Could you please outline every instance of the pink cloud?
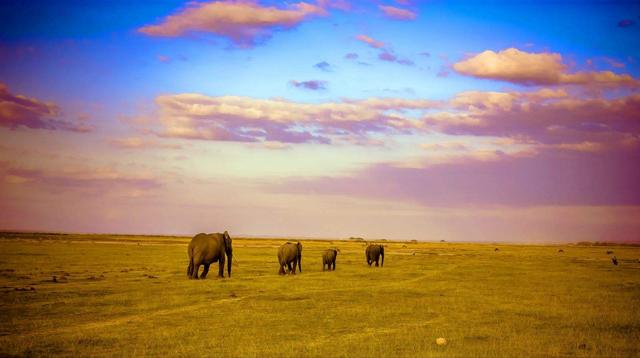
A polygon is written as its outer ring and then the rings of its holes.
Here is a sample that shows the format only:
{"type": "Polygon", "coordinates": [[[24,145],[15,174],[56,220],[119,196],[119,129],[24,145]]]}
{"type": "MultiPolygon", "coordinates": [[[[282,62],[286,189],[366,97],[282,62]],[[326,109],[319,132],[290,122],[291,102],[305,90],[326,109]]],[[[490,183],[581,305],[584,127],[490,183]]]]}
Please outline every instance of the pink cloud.
{"type": "Polygon", "coordinates": [[[471,91],[458,94],[450,102],[452,110],[431,113],[425,116],[425,127],[450,134],[459,134],[483,136],[518,137],[549,144],[594,142],[603,144],[605,148],[622,146],[624,142],[631,145],[634,141],[640,142],[637,136],[640,131],[640,123],[634,118],[640,118],[640,95],[632,95],[615,99],[589,98],[580,99],[570,95],[564,90],[543,89],[533,92],[489,92],[471,91]]]}
{"type": "Polygon", "coordinates": [[[12,184],[44,186],[54,188],[58,190],[67,188],[74,189],[88,189],[98,191],[107,191],[120,189],[124,188],[142,190],[150,190],[161,186],[161,182],[150,174],[140,173],[124,173],[115,169],[110,167],[90,168],[74,168],[55,170],[35,169],[22,167],[13,163],[0,162],[0,178],[12,184]]]}
{"type": "Polygon", "coordinates": [[[283,9],[275,7],[262,6],[254,1],[217,1],[204,3],[190,2],[186,8],[164,18],[159,24],[144,26],[137,31],[150,36],[176,37],[191,33],[212,33],[229,38],[235,44],[242,47],[252,46],[258,39],[267,37],[276,29],[286,29],[294,27],[310,17],[327,15],[327,11],[320,6],[302,2],[292,4],[283,9]]]}
{"type": "Polygon", "coordinates": [[[591,153],[545,150],[537,155],[527,156],[509,155],[497,152],[492,160],[480,160],[473,157],[460,157],[457,161],[416,168],[399,167],[392,164],[375,165],[346,177],[327,177],[311,179],[291,179],[276,185],[273,190],[294,193],[310,192],[328,195],[343,195],[377,199],[415,202],[428,207],[490,206],[497,205],[513,206],[572,205],[640,205],[640,192],[637,188],[640,178],[640,166],[629,164],[640,162],[640,152],[591,153]]]}
{"type": "Polygon", "coordinates": [[[21,127],[36,129],[61,130],[80,132],[87,132],[91,130],[91,127],[87,125],[84,116],[75,121],[71,121],[60,119],[61,115],[60,109],[56,104],[49,102],[44,102],[21,95],[15,95],[9,92],[8,87],[4,84],[0,82],[0,126],[2,126],[14,129],[21,127]]]}
{"type": "Polygon", "coordinates": [[[372,47],[380,50],[377,58],[383,61],[397,63],[402,65],[411,66],[415,65],[414,61],[404,58],[399,58],[395,55],[390,47],[387,49],[385,43],[374,39],[368,36],[360,34],[362,35],[356,35],[356,39],[367,44],[372,47]]]}
{"type": "MultiPolygon", "coordinates": [[[[580,97],[560,88],[542,88],[536,91],[522,92],[494,92],[472,91],[459,93],[447,102],[393,98],[373,98],[361,100],[344,99],[338,102],[308,103],[293,102],[281,99],[259,99],[229,96],[213,97],[196,94],[163,95],[156,98],[162,128],[154,133],[164,137],[247,142],[279,141],[285,143],[320,142],[369,143],[375,133],[394,134],[422,134],[437,132],[449,135],[468,135],[486,137],[515,138],[530,147],[583,151],[602,151],[632,147],[639,143],[640,124],[634,118],[640,118],[640,94],[616,98],[580,97]]],[[[315,84],[299,83],[300,87],[320,88],[315,84]]]]}
{"type": "Polygon", "coordinates": [[[610,71],[568,73],[568,66],[563,63],[561,55],[556,53],[529,53],[512,48],[496,52],[488,50],[454,64],[452,68],[461,74],[480,78],[500,80],[527,85],[591,85],[615,87],[625,86],[630,87],[640,87],[640,81],[627,74],[617,74],[610,71]]]}
{"type": "Polygon", "coordinates": [[[374,39],[366,35],[360,34],[356,36],[357,40],[365,43],[372,47],[377,49],[385,47],[385,43],[374,39]]]}
{"type": "Polygon", "coordinates": [[[342,141],[350,141],[354,138],[367,139],[371,133],[409,133],[417,128],[421,121],[401,115],[404,111],[411,110],[423,111],[438,106],[438,102],[425,100],[410,100],[394,98],[373,98],[362,100],[344,100],[340,102],[310,103],[300,103],[277,99],[259,99],[232,96],[212,97],[196,94],[161,95],[155,99],[159,109],[159,115],[163,128],[159,135],[169,137],[223,141],[253,142],[272,141],[287,143],[317,142],[326,144],[333,140],[342,141]]]}
{"type": "Polygon", "coordinates": [[[396,8],[398,7],[379,5],[379,8],[387,18],[398,20],[415,20],[417,16],[415,12],[406,9],[396,8]]]}
{"type": "Polygon", "coordinates": [[[298,88],[300,88],[317,91],[318,90],[324,90],[327,88],[327,84],[329,84],[325,81],[316,80],[302,81],[297,81],[293,80],[288,83],[298,88]]]}
{"type": "MultiPolygon", "coordinates": [[[[308,142],[325,143],[373,143],[377,135],[423,135],[436,132],[452,136],[463,135],[482,137],[495,137],[513,140],[533,153],[548,149],[567,151],[602,152],[640,147],[640,123],[635,119],[640,117],[640,95],[632,95],[615,98],[604,98],[569,92],[563,88],[542,88],[535,91],[517,92],[468,91],[457,94],[447,102],[393,98],[372,98],[360,100],[344,99],[336,102],[310,103],[293,102],[282,99],[260,99],[230,96],[214,97],[196,94],[163,95],[156,98],[161,127],[153,132],[162,137],[169,137],[220,141],[302,143],[308,142]]],[[[302,87],[320,88],[316,84],[297,84],[302,87]]]]}

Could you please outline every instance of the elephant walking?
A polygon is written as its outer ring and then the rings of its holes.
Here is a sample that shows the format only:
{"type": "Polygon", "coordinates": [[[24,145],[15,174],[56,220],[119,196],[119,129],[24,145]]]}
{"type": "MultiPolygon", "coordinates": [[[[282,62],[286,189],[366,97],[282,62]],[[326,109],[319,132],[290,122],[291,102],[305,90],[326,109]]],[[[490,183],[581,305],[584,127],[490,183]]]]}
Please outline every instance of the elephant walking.
{"type": "Polygon", "coordinates": [[[288,269],[288,273],[295,274],[296,270],[296,265],[298,265],[299,270],[301,273],[301,259],[302,245],[300,242],[294,243],[288,242],[279,247],[277,256],[280,268],[278,273],[282,275],[285,274],[285,267],[289,268],[288,269]]]}
{"type": "Polygon", "coordinates": [[[337,249],[327,249],[323,254],[323,271],[325,271],[325,265],[329,271],[335,271],[336,265],[336,259],[338,251],[337,249]]]}
{"type": "Polygon", "coordinates": [[[188,247],[189,263],[187,271],[187,276],[191,279],[198,279],[198,273],[200,265],[204,265],[204,270],[199,278],[203,279],[207,276],[211,263],[218,262],[219,266],[218,277],[224,277],[225,254],[227,258],[227,265],[228,277],[231,277],[232,255],[232,240],[227,231],[222,234],[218,233],[209,234],[201,233],[196,235],[191,241],[188,247]]]}
{"type": "Polygon", "coordinates": [[[380,266],[384,266],[384,249],[383,245],[375,244],[371,244],[366,247],[365,254],[367,262],[370,267],[374,261],[377,268],[379,259],[381,256],[381,262],[380,266]]]}

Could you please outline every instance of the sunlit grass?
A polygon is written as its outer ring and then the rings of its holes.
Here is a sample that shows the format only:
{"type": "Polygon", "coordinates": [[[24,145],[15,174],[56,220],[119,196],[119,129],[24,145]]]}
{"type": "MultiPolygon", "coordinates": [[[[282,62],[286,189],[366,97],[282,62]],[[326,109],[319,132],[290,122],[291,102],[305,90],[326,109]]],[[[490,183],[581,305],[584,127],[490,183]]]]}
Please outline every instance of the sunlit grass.
{"type": "Polygon", "coordinates": [[[411,356],[465,357],[484,356],[581,356],[628,357],[640,355],[640,247],[529,246],[496,245],[433,243],[387,243],[384,268],[367,267],[362,241],[304,241],[302,275],[278,277],[277,246],[286,240],[234,239],[234,255],[238,260],[231,279],[187,280],[186,275],[188,238],[83,236],[66,236],[13,238],[0,239],[0,353],[19,355],[135,356],[234,356],[275,357],[326,356],[339,357],[411,356]],[[335,246],[340,248],[336,272],[322,272],[322,250],[335,246]],[[607,250],[613,250],[621,265],[612,266],[607,250]],[[446,337],[447,346],[435,345],[436,337],[446,337]]]}

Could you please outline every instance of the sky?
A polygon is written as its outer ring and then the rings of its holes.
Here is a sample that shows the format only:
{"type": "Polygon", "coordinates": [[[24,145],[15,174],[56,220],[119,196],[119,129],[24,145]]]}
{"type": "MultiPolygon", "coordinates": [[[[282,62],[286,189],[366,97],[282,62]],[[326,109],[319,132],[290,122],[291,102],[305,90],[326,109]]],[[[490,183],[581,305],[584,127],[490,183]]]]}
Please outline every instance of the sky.
{"type": "Polygon", "coordinates": [[[539,243],[590,241],[640,242],[640,2],[440,1],[395,0],[383,1],[318,0],[297,1],[16,1],[0,1],[0,230],[186,235],[227,230],[233,235],[333,238],[360,237],[391,240],[464,241],[539,243]]]}

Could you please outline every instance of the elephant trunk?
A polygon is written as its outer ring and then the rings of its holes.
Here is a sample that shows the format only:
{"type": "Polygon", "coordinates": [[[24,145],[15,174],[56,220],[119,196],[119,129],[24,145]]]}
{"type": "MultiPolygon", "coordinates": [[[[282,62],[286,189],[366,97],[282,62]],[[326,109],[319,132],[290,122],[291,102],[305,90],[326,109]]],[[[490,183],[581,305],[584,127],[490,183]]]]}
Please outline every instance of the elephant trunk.
{"type": "Polygon", "coordinates": [[[231,273],[232,263],[233,255],[231,251],[230,250],[227,254],[227,267],[228,275],[229,279],[231,277],[231,273]]]}
{"type": "Polygon", "coordinates": [[[380,250],[381,258],[381,268],[384,264],[384,247],[381,247],[381,252],[380,250]]]}
{"type": "Polygon", "coordinates": [[[299,252],[298,255],[298,264],[299,272],[302,272],[301,267],[301,252],[299,252]]]}

